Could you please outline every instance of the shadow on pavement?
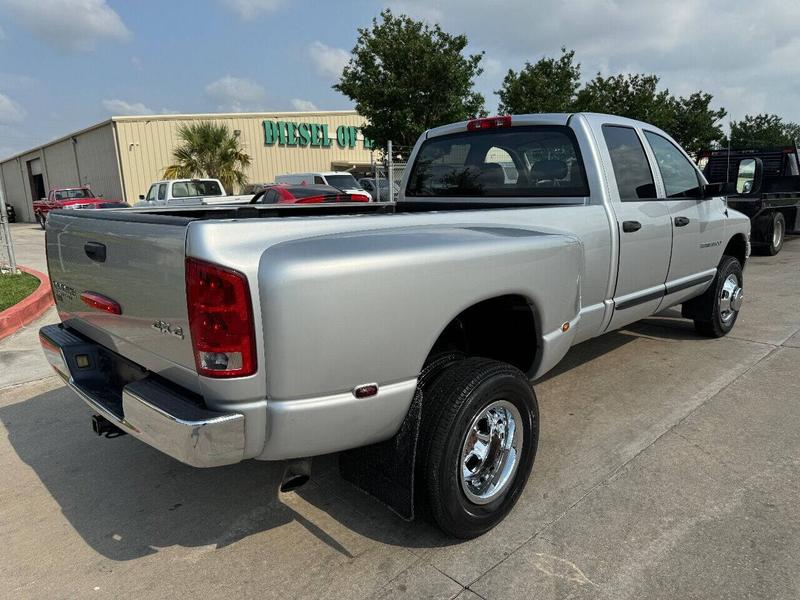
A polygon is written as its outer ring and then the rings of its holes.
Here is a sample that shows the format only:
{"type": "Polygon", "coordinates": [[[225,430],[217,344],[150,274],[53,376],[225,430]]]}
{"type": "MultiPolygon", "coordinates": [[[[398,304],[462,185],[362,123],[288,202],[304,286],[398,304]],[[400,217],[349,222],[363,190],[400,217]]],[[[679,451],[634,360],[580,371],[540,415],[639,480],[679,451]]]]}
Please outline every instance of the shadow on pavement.
{"type": "MultiPolygon", "coordinates": [[[[97,552],[116,561],[136,559],[169,546],[197,547],[211,545],[221,548],[254,534],[297,522],[330,547],[349,558],[349,551],[335,538],[342,530],[336,526],[319,525],[320,519],[308,517],[317,510],[329,515],[335,523],[381,543],[411,547],[439,547],[456,543],[420,519],[408,524],[372,498],[339,478],[336,456],[316,457],[312,481],[298,491],[281,497],[278,490],[284,463],[249,461],[236,465],[211,469],[196,469],[182,464],[128,436],[110,440],[96,437],[90,429],[90,411],[72,392],[61,386],[30,399],[0,408],[0,418],[8,432],[9,440],[19,457],[34,470],[74,529],[97,552]]],[[[621,330],[581,344],[572,349],[561,363],[537,383],[543,382],[604,355],[641,336],[621,330]]],[[[690,335],[681,328],[672,329],[637,324],[631,331],[668,332],[683,339],[690,335]]]]}
{"type": "Polygon", "coordinates": [[[371,498],[339,479],[335,457],[316,458],[313,481],[294,493],[279,496],[278,488],[284,463],[254,461],[212,469],[195,469],[178,462],[129,436],[109,440],[95,436],[90,429],[90,410],[64,386],[30,399],[0,408],[0,418],[8,432],[9,440],[19,457],[32,468],[60,507],[63,514],[88,545],[101,554],[119,562],[138,558],[172,545],[195,547],[210,545],[224,547],[253,534],[296,522],[331,548],[350,558],[350,554],[337,538],[303,513],[319,509],[347,528],[369,538],[394,545],[434,547],[453,543],[424,522],[406,523],[371,498]],[[286,503],[299,505],[298,511],[286,503]],[[304,511],[305,502],[313,507],[304,511]]]}

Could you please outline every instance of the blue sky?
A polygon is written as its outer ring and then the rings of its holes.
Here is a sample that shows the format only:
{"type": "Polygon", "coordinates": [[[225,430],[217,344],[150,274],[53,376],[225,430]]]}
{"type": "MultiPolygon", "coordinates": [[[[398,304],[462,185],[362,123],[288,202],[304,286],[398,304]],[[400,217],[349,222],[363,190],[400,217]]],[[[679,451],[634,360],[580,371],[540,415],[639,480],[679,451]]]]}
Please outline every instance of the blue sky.
{"type": "Polygon", "coordinates": [[[0,158],[117,114],[350,108],[349,101],[330,89],[356,40],[356,28],[365,26],[386,6],[469,36],[472,51],[484,50],[484,74],[477,83],[490,111],[497,107],[494,94],[506,70],[557,52],[562,45],[575,49],[586,80],[596,73],[639,72],[657,73],[673,93],[687,94],[699,88],[707,91],[737,119],[746,113],[773,112],[800,122],[800,2],[781,0],[672,0],[666,4],[633,0],[425,0],[352,1],[249,0],[0,0],[0,158]]]}

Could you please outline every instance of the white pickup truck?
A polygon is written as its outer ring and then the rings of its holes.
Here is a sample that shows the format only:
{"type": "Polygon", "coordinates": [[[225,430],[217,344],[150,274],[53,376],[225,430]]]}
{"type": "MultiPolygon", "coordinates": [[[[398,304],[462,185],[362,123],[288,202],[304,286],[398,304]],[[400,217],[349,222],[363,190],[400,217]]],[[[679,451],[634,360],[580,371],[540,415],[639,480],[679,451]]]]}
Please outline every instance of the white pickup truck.
{"type": "Polygon", "coordinates": [[[576,344],[677,305],[703,335],[719,338],[733,329],[743,301],[743,268],[750,252],[748,218],[726,206],[723,184],[710,184],[674,139],[648,124],[608,115],[580,113],[487,117],[425,131],[412,151],[397,203],[199,206],[97,211],[54,211],[47,220],[46,247],[53,292],[62,323],[41,328],[40,341],[53,367],[94,412],[97,433],[125,432],[185,463],[205,468],[250,460],[289,460],[285,488],[307,478],[308,457],[340,451],[342,474],[410,518],[418,501],[443,531],[458,537],[476,537],[500,522],[520,497],[532,468],[539,439],[539,412],[531,382],[544,375],[576,344]]]}
{"type": "Polygon", "coordinates": [[[135,206],[181,206],[244,203],[249,202],[253,195],[228,195],[222,183],[217,179],[179,179],[158,181],[151,185],[147,195],[139,195],[139,201],[135,206]]]}

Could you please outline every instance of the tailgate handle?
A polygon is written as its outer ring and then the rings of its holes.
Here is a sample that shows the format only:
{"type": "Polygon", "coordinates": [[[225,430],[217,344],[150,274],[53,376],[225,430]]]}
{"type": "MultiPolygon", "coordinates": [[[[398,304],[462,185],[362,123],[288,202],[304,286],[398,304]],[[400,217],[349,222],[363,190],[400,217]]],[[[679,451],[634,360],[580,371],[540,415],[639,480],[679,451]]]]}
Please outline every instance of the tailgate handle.
{"type": "Polygon", "coordinates": [[[96,242],[87,242],[84,246],[85,254],[92,260],[98,262],[105,262],[106,258],[106,247],[104,244],[96,242]]]}

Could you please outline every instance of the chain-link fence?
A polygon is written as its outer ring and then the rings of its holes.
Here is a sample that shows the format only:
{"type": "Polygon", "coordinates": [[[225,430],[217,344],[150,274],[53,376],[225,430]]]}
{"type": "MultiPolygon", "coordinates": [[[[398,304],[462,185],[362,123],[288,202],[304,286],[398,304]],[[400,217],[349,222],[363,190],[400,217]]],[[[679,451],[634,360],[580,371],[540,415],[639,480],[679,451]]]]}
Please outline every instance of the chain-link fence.
{"type": "Polygon", "coordinates": [[[0,273],[17,272],[17,267],[14,254],[5,201],[2,189],[2,182],[0,182],[0,273]]]}
{"type": "Polygon", "coordinates": [[[388,202],[396,201],[400,191],[400,187],[407,164],[408,156],[413,148],[409,146],[399,146],[389,142],[383,151],[381,159],[375,162],[373,166],[376,191],[375,201],[388,202]]]}

